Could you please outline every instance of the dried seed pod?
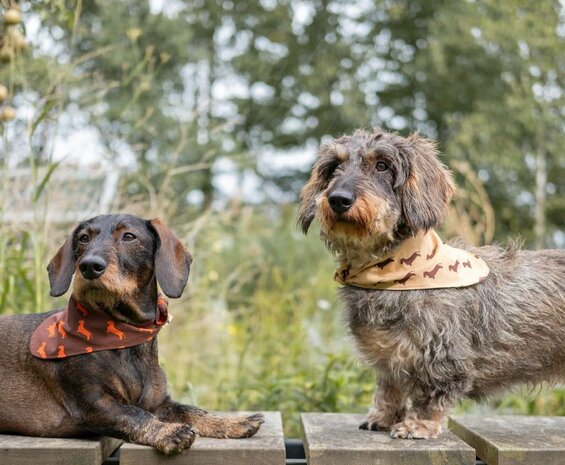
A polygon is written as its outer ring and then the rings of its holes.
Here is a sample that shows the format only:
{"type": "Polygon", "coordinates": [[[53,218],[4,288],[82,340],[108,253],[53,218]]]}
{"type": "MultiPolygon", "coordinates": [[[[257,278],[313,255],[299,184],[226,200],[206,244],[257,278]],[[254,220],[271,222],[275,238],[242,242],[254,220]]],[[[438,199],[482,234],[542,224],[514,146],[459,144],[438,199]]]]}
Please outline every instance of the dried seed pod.
{"type": "Polygon", "coordinates": [[[9,25],[16,25],[20,23],[21,21],[21,14],[19,10],[15,8],[9,8],[5,13],[3,18],[4,24],[9,25]]]}
{"type": "Polygon", "coordinates": [[[0,102],[4,101],[8,95],[8,90],[4,85],[0,84],[0,102]]]}
{"type": "Polygon", "coordinates": [[[13,107],[7,106],[0,112],[0,121],[5,122],[11,121],[11,120],[15,119],[16,115],[15,109],[13,107]]]}

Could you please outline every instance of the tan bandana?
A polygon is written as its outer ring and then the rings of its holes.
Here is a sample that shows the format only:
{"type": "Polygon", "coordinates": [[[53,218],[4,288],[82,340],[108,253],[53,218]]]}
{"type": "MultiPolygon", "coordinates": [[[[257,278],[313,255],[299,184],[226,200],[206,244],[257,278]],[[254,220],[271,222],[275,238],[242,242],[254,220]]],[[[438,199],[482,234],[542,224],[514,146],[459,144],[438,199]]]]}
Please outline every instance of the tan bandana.
{"type": "Polygon", "coordinates": [[[462,249],[455,248],[443,243],[435,231],[430,230],[426,232],[421,232],[403,241],[388,254],[379,260],[357,269],[343,264],[335,271],[334,278],[337,282],[365,288],[395,290],[406,290],[440,288],[465,287],[483,281],[489,273],[488,265],[480,257],[462,249]]]}
{"type": "Polygon", "coordinates": [[[32,355],[38,358],[47,359],[62,358],[99,351],[125,348],[145,343],[156,337],[160,329],[168,320],[167,301],[160,296],[158,297],[155,320],[144,326],[137,326],[112,319],[106,311],[85,308],[71,296],[67,308],[63,311],[55,313],[42,322],[33,333],[29,345],[32,355]]]}

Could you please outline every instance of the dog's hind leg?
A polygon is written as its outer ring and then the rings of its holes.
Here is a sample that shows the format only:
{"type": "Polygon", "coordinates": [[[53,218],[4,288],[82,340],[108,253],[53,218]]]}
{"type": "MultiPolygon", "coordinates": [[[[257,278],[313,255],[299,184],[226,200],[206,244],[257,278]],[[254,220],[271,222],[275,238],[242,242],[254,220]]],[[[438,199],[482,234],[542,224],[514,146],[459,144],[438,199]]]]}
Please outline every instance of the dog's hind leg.
{"type": "Polygon", "coordinates": [[[248,416],[226,417],[214,415],[194,406],[184,405],[168,399],[153,412],[161,421],[177,423],[187,423],[199,436],[214,438],[247,438],[252,436],[257,432],[264,421],[264,417],[260,414],[256,414],[248,416]]]}
{"type": "Polygon", "coordinates": [[[359,427],[360,429],[377,431],[378,430],[390,430],[392,425],[405,419],[406,411],[407,393],[400,389],[400,384],[383,376],[379,378],[379,386],[373,400],[374,407],[370,409],[366,419],[359,427]]]}

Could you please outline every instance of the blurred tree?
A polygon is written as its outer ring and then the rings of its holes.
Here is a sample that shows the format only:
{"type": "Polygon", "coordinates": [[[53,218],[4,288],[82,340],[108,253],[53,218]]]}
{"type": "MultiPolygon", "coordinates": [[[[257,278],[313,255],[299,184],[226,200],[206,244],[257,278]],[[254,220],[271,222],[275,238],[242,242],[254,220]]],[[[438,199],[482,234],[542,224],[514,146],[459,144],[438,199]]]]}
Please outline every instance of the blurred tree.
{"type": "Polygon", "coordinates": [[[519,230],[525,239],[534,239],[537,246],[555,245],[553,234],[562,229],[565,215],[565,158],[562,153],[565,137],[563,122],[565,99],[562,78],[565,72],[565,31],[561,15],[564,7],[557,1],[541,3],[526,0],[507,2],[489,0],[432,2],[427,0],[406,2],[400,0],[386,2],[386,18],[384,25],[390,32],[392,44],[386,60],[398,66],[398,81],[379,94],[381,104],[392,108],[395,115],[401,116],[409,128],[418,127],[440,140],[448,158],[469,160],[486,183],[486,187],[497,214],[497,236],[502,238],[519,230]],[[406,61],[398,58],[403,54],[412,58],[406,61]]]}
{"type": "MultiPolygon", "coordinates": [[[[326,135],[338,135],[358,127],[377,125],[406,132],[417,129],[439,140],[448,160],[467,160],[485,183],[496,213],[498,238],[520,231],[539,245],[552,245],[562,227],[565,162],[559,151],[564,142],[563,115],[564,99],[562,77],[565,70],[563,7],[557,0],[548,2],[480,0],[391,0],[350,2],[346,0],[259,0],[241,3],[229,0],[124,1],[94,0],[88,2],[53,0],[45,2],[21,2],[25,12],[30,8],[41,17],[41,31],[48,31],[58,68],[71,68],[74,74],[63,82],[70,90],[66,102],[57,106],[78,105],[100,132],[110,154],[133,153],[138,169],[128,182],[129,193],[157,196],[163,191],[179,200],[168,216],[186,212],[186,196],[193,188],[202,192],[205,206],[214,198],[213,167],[219,158],[230,157],[236,169],[255,169],[261,178],[296,196],[306,174],[287,170],[267,170],[255,166],[259,156],[267,166],[274,151],[315,146],[326,135]]],[[[34,52],[36,62],[45,61],[45,54],[34,52]]],[[[51,86],[56,96],[57,82],[51,86]]]]}

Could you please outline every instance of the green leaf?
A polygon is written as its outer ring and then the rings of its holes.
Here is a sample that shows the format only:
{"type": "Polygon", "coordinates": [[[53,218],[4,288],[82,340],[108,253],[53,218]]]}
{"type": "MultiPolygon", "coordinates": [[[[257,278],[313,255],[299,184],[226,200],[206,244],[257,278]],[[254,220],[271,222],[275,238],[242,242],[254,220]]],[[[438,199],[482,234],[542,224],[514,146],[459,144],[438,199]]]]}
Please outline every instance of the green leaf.
{"type": "Polygon", "coordinates": [[[52,175],[55,170],[60,164],[60,162],[55,162],[50,165],[45,175],[36,189],[35,193],[32,199],[33,203],[37,202],[44,190],[52,175]]]}

